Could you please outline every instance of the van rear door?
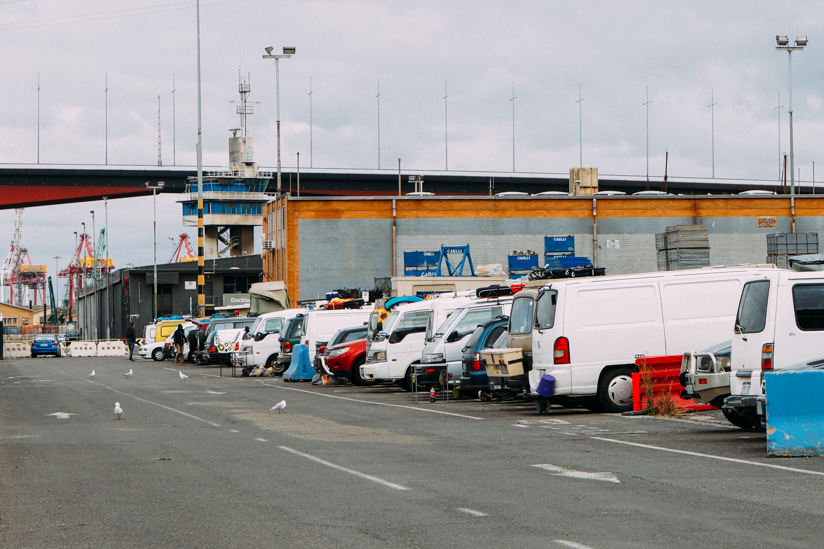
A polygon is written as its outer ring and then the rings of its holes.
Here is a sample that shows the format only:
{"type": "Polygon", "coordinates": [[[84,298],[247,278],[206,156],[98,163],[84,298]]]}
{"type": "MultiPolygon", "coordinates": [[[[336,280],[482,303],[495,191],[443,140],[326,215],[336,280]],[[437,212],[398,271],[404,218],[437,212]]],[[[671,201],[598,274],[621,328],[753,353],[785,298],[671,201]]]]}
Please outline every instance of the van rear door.
{"type": "Polygon", "coordinates": [[[790,286],[779,286],[779,303],[777,307],[773,362],[775,369],[822,357],[824,346],[824,279],[803,281],[790,279],[790,286]]]}
{"type": "Polygon", "coordinates": [[[730,391],[732,395],[752,395],[757,390],[751,384],[751,375],[753,371],[760,370],[762,354],[765,344],[774,344],[776,299],[778,291],[778,276],[771,276],[745,283],[742,291],[735,323],[731,354],[732,370],[730,377],[730,391]]]}

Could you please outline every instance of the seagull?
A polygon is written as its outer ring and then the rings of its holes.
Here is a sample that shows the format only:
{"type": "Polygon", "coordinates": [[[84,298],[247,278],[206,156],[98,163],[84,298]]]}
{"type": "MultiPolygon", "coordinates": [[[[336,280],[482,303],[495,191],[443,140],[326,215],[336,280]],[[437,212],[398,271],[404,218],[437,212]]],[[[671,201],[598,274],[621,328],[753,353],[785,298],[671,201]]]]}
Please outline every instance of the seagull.
{"type": "Polygon", "coordinates": [[[116,402],[115,405],[114,412],[117,416],[117,419],[120,420],[123,413],[123,411],[121,407],[120,406],[119,402],[116,402]]]}
{"type": "Polygon", "coordinates": [[[285,409],[286,405],[286,402],[287,401],[283,400],[271,407],[270,410],[271,411],[277,410],[279,414],[285,409]]]}
{"type": "Polygon", "coordinates": [[[90,374],[88,374],[89,379],[90,378],[94,378],[96,374],[95,375],[95,371],[94,368],[90,374]]]}
{"type": "Polygon", "coordinates": [[[130,378],[133,374],[133,369],[130,369],[128,373],[123,374],[127,379],[131,379],[130,378]]]}
{"type": "Polygon", "coordinates": [[[182,381],[184,381],[190,377],[190,376],[183,374],[182,371],[179,371],[179,376],[182,381]]]}

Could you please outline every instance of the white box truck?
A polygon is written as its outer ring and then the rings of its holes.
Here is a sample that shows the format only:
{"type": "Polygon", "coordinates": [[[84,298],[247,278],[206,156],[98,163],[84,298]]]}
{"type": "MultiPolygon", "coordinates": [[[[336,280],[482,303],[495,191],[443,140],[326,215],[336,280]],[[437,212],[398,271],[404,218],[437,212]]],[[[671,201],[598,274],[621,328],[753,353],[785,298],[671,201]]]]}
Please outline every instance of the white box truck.
{"type": "MultiPolygon", "coordinates": [[[[250,339],[242,341],[240,351],[235,358],[235,366],[242,368],[249,366],[263,366],[276,368],[278,354],[280,350],[279,334],[289,319],[309,311],[304,308],[296,308],[267,313],[260,315],[250,329],[250,339]]],[[[283,371],[276,371],[277,374],[283,371]]]]}
{"type": "Polygon", "coordinates": [[[744,283],[756,276],[776,273],[776,269],[739,268],[712,268],[552,281],[541,289],[535,299],[532,336],[533,368],[529,374],[530,392],[537,397],[537,388],[542,376],[548,374],[554,377],[554,395],[561,401],[573,398],[588,406],[599,407],[611,412],[629,411],[632,406],[632,374],[635,370],[636,356],[672,355],[706,348],[726,340],[733,329],[739,298],[744,283]]]}

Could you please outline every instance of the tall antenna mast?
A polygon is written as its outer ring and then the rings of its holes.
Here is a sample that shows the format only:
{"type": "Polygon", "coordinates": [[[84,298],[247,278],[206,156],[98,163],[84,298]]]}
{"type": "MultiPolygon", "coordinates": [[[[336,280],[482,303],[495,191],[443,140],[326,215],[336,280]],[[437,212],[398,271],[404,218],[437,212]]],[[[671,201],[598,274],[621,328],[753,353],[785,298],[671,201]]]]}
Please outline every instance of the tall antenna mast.
{"type": "Polygon", "coordinates": [[[173,165],[176,165],[176,132],[175,130],[176,126],[175,122],[176,118],[175,113],[175,94],[176,90],[175,83],[175,76],[173,73],[173,88],[172,92],[173,102],[173,165]]]}
{"type": "Polygon", "coordinates": [[[310,168],[314,167],[313,166],[313,136],[312,113],[312,97],[313,93],[312,88],[312,80],[310,75],[310,82],[309,103],[309,111],[310,133],[310,168]]]}
{"type": "Polygon", "coordinates": [[[447,84],[446,79],[444,89],[445,89],[444,101],[445,123],[445,170],[449,171],[448,170],[448,120],[447,101],[448,97],[447,84]]]}
{"type": "Polygon", "coordinates": [[[380,169],[380,98],[381,94],[380,92],[379,77],[377,83],[377,92],[378,92],[376,96],[377,100],[377,139],[378,165],[378,169],[380,169]]]}
{"type": "Polygon", "coordinates": [[[161,120],[160,99],[160,95],[158,95],[158,166],[162,166],[161,149],[161,120]]]}
{"type": "Polygon", "coordinates": [[[105,164],[108,164],[108,93],[107,76],[106,72],[105,83],[105,164]]]}
{"type": "Polygon", "coordinates": [[[40,74],[38,71],[37,101],[37,163],[40,164],[40,74]]]}

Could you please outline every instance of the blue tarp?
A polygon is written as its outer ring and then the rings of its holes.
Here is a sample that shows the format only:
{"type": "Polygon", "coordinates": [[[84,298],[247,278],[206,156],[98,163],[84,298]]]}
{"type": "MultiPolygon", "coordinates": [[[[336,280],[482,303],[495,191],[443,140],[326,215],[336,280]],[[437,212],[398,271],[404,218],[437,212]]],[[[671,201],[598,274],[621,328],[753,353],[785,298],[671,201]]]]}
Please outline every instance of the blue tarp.
{"type": "Polygon", "coordinates": [[[767,443],[768,455],[781,456],[824,455],[824,400],[820,397],[824,391],[824,371],[785,371],[765,374],[767,403],[766,407],[767,419],[767,443]]]}
{"type": "Polygon", "coordinates": [[[316,372],[312,369],[309,359],[309,355],[307,346],[303,344],[298,344],[293,346],[290,366],[283,375],[283,381],[311,381],[316,372]]]}

